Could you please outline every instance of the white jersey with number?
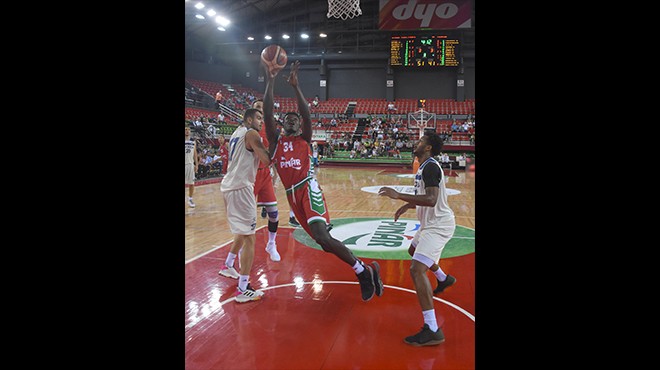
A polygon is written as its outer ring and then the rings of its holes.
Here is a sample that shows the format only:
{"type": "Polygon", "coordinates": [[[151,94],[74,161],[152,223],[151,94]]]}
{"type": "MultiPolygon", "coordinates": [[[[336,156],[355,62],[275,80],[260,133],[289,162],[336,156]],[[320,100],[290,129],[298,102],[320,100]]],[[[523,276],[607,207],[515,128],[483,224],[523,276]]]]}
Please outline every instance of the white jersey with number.
{"type": "Polygon", "coordinates": [[[252,151],[250,151],[246,148],[245,137],[249,129],[244,126],[240,126],[233,133],[229,141],[229,149],[227,173],[224,177],[221,184],[221,191],[236,190],[248,186],[254,186],[259,161],[259,157],[252,151]]]}
{"type": "Polygon", "coordinates": [[[439,191],[437,200],[435,206],[431,207],[421,206],[416,206],[416,212],[420,225],[420,229],[437,226],[444,226],[453,224],[455,221],[453,212],[448,203],[443,170],[438,162],[435,158],[430,157],[421,164],[416,174],[414,185],[416,195],[425,194],[425,190],[427,185],[424,176],[424,171],[427,166],[437,166],[434,172],[438,174],[436,179],[430,179],[433,185],[437,183],[439,187],[439,191]]]}
{"type": "Polygon", "coordinates": [[[194,160],[195,142],[192,140],[186,140],[185,143],[185,164],[194,164],[194,160]]]}

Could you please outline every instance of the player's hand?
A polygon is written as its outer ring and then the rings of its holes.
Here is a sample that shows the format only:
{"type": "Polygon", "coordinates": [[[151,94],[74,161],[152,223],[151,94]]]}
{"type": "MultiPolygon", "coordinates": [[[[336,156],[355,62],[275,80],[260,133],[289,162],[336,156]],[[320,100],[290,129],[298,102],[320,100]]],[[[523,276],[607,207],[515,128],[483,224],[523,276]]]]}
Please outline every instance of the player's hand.
{"type": "Polygon", "coordinates": [[[391,188],[387,187],[381,187],[378,192],[378,195],[381,196],[385,196],[389,197],[393,199],[399,199],[399,193],[395,190],[391,188]]]}
{"type": "Polygon", "coordinates": [[[402,206],[395,212],[394,219],[394,221],[397,221],[399,217],[409,209],[410,209],[408,205],[409,204],[406,204],[402,206]]]}
{"type": "Polygon", "coordinates": [[[297,74],[299,67],[300,64],[299,60],[295,60],[297,61],[291,63],[291,71],[289,75],[284,77],[288,80],[287,81],[291,86],[296,87],[298,86],[298,81],[297,74]]]}

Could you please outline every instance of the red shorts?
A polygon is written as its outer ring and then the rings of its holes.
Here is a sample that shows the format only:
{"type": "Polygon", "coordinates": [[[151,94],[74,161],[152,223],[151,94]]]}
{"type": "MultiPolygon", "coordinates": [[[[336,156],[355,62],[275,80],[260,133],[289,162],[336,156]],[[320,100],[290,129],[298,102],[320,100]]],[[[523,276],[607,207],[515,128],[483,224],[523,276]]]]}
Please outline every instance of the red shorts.
{"type": "Polygon", "coordinates": [[[291,209],[294,213],[296,219],[304,230],[312,237],[311,229],[309,226],[310,223],[324,221],[326,225],[330,223],[330,218],[328,209],[324,195],[315,179],[311,179],[292,192],[287,191],[287,198],[291,209]]]}
{"type": "Polygon", "coordinates": [[[272,177],[270,173],[270,169],[268,166],[264,167],[260,166],[257,171],[255,183],[254,188],[254,192],[257,202],[257,207],[266,206],[270,206],[277,205],[277,202],[273,185],[272,177]]]}

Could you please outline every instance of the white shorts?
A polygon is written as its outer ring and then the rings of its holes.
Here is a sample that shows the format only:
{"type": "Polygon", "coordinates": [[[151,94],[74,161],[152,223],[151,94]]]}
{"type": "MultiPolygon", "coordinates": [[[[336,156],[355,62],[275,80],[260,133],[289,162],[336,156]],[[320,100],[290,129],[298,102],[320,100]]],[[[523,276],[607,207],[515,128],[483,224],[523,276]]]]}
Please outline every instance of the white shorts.
{"type": "Polygon", "coordinates": [[[185,184],[194,184],[195,177],[194,164],[186,164],[185,167],[185,184]]]}
{"type": "Polygon", "coordinates": [[[443,226],[438,226],[431,228],[421,229],[416,232],[411,243],[414,245],[416,244],[416,248],[414,253],[418,253],[432,260],[437,264],[439,261],[443,250],[448,241],[452,238],[455,230],[455,223],[443,226]]]}
{"type": "Polygon", "coordinates": [[[256,211],[257,207],[253,184],[239,189],[224,191],[222,192],[225,203],[227,218],[231,233],[235,235],[251,235],[255,234],[256,224],[256,211]]]}

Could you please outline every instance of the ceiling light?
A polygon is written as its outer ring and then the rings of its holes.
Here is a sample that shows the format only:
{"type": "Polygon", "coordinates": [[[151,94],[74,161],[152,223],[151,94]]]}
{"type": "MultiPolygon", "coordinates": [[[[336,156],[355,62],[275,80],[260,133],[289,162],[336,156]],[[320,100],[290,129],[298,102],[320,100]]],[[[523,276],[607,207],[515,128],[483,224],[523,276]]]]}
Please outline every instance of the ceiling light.
{"type": "Polygon", "coordinates": [[[230,21],[226,18],[222,16],[217,16],[215,19],[216,23],[224,27],[227,27],[230,23],[230,21]]]}
{"type": "Polygon", "coordinates": [[[269,35],[265,35],[264,39],[265,38],[266,40],[270,40],[273,38],[269,35]]]}
{"type": "Polygon", "coordinates": [[[254,37],[250,36],[249,36],[246,38],[250,41],[253,41],[254,39],[254,37]]]}
{"type": "Polygon", "coordinates": [[[203,3],[199,2],[195,5],[195,8],[200,9],[204,8],[206,6],[203,3]]]}
{"type": "Polygon", "coordinates": [[[205,18],[204,16],[200,14],[196,14],[195,17],[199,19],[205,19],[205,18]]]}
{"type": "Polygon", "coordinates": [[[213,17],[216,13],[213,9],[210,9],[207,11],[207,15],[211,17],[213,17]]]}
{"type": "Polygon", "coordinates": [[[301,36],[301,38],[306,39],[310,38],[309,37],[309,35],[305,33],[302,33],[301,36]]]}
{"type": "Polygon", "coordinates": [[[224,27],[220,26],[218,26],[217,29],[221,31],[226,31],[226,29],[224,27]]]}
{"type": "Polygon", "coordinates": [[[284,39],[288,39],[291,37],[287,34],[283,34],[282,37],[284,39]]]}
{"type": "Polygon", "coordinates": [[[319,34],[319,37],[323,38],[327,37],[327,34],[322,32],[322,33],[319,34]]]}

